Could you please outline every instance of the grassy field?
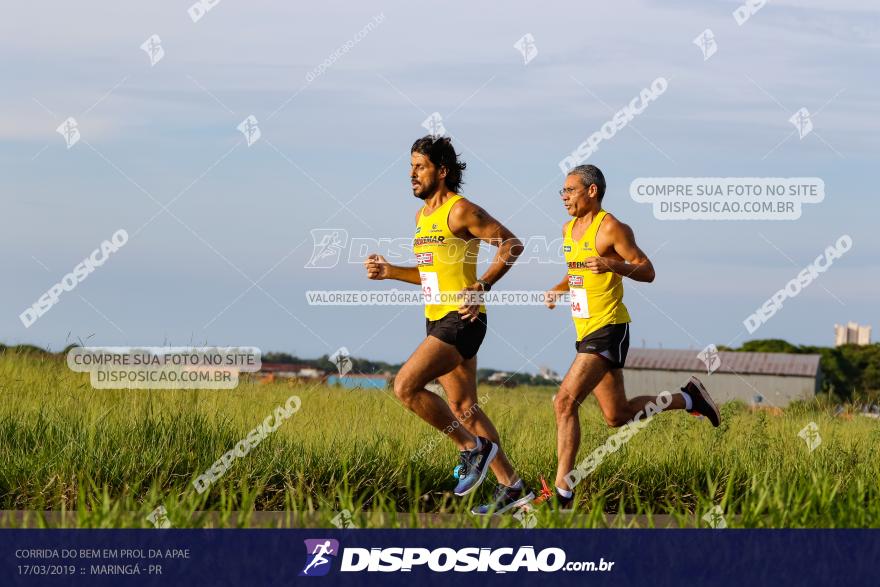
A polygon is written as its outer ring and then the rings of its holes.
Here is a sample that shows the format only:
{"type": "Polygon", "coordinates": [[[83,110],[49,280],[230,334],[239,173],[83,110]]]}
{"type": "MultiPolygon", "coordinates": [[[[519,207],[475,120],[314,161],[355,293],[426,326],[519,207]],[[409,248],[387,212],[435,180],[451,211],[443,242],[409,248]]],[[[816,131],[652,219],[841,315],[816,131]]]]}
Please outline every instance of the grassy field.
{"type": "MultiPolygon", "coordinates": [[[[251,511],[285,511],[288,525],[325,526],[344,508],[358,527],[399,526],[425,519],[419,513],[435,513],[430,523],[439,526],[482,526],[489,522],[465,514],[473,502],[486,498],[493,486],[488,481],[474,497],[465,500],[451,495],[456,452],[451,443],[398,405],[390,392],[243,382],[236,390],[171,391],[93,390],[84,374],[72,373],[56,359],[8,352],[0,355],[0,510],[61,511],[70,513],[56,522],[34,512],[5,525],[73,525],[91,527],[152,527],[146,516],[161,504],[175,527],[259,525],[251,511]],[[245,457],[237,459],[221,479],[200,495],[191,482],[292,395],[301,397],[301,409],[245,457]]],[[[601,527],[607,524],[606,514],[669,515],[683,524],[692,524],[715,506],[720,506],[729,527],[880,527],[880,422],[859,416],[847,419],[834,416],[831,407],[818,402],[794,406],[779,417],[731,403],[723,407],[723,422],[719,430],[683,412],[660,414],[577,487],[579,502],[576,516],[536,510],[537,527],[601,527]],[[811,453],[798,432],[809,422],[816,422],[823,443],[811,453]]],[[[485,409],[499,428],[510,458],[527,482],[537,486],[540,474],[552,480],[555,464],[555,432],[550,389],[480,387],[485,409]]],[[[583,440],[580,460],[611,436],[592,398],[582,407],[583,440]]],[[[520,527],[520,521],[505,515],[501,526],[520,527]]]]}

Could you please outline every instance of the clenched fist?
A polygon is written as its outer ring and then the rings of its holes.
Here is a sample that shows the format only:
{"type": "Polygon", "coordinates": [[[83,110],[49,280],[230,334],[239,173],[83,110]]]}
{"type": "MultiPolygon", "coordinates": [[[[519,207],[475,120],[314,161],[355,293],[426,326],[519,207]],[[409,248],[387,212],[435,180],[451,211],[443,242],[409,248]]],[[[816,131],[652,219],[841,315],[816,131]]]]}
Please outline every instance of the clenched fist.
{"type": "Polygon", "coordinates": [[[544,301],[546,307],[551,310],[555,308],[557,302],[566,292],[553,289],[545,292],[545,296],[544,301]]]}
{"type": "Polygon", "coordinates": [[[590,257],[585,260],[586,267],[594,274],[601,274],[607,272],[613,271],[608,262],[610,260],[602,257],[601,257],[590,257]]]}
{"type": "Polygon", "coordinates": [[[364,262],[364,265],[367,271],[367,275],[369,279],[378,280],[387,279],[389,276],[389,264],[383,256],[376,254],[370,254],[364,262]]]}

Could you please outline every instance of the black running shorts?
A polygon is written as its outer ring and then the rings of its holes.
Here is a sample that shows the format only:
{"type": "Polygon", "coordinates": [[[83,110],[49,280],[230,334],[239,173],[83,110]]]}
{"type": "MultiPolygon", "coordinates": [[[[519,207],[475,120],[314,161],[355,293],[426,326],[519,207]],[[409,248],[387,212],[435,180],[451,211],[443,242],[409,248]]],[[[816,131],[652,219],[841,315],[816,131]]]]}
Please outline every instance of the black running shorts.
{"type": "Polygon", "coordinates": [[[457,311],[452,311],[436,321],[431,321],[426,318],[426,332],[428,336],[432,336],[455,347],[464,359],[470,359],[476,355],[487,331],[487,317],[485,313],[480,313],[474,322],[462,320],[457,311]]]}
{"type": "Polygon", "coordinates": [[[629,323],[607,325],[587,335],[581,340],[575,343],[577,353],[588,353],[600,355],[610,361],[612,368],[623,368],[625,363],[630,341],[629,323]]]}

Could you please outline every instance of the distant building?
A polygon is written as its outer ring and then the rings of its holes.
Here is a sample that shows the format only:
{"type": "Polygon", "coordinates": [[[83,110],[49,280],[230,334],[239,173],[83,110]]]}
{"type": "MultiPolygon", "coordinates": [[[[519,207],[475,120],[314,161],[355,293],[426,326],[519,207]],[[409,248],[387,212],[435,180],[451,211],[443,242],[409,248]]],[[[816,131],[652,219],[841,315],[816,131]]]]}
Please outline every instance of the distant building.
{"type": "Polygon", "coordinates": [[[539,367],[539,375],[545,379],[553,381],[561,381],[561,378],[557,372],[545,366],[539,367]]]}
{"type": "Polygon", "coordinates": [[[867,345],[871,344],[871,326],[863,326],[854,322],[850,322],[845,326],[835,324],[835,346],[838,347],[846,344],[867,345]]]}
{"type": "Polygon", "coordinates": [[[492,373],[487,379],[487,382],[492,383],[502,383],[507,380],[510,376],[510,374],[502,371],[492,373]]]}
{"type": "Polygon", "coordinates": [[[270,381],[278,378],[312,380],[317,381],[325,378],[327,373],[322,370],[317,369],[304,364],[280,363],[269,363],[263,362],[258,374],[266,380],[270,381]]]}
{"type": "Polygon", "coordinates": [[[691,375],[696,375],[705,385],[712,397],[719,404],[738,399],[747,404],[781,408],[796,400],[807,400],[813,398],[820,388],[821,379],[820,354],[759,353],[755,352],[717,352],[717,361],[710,363],[716,369],[708,375],[706,363],[698,358],[697,350],[630,349],[624,370],[627,393],[630,397],[654,394],[664,390],[677,392],[691,375]]]}
{"type": "Polygon", "coordinates": [[[391,376],[387,374],[353,374],[349,373],[341,376],[337,374],[331,375],[326,378],[329,385],[337,385],[348,388],[379,389],[387,389],[391,376]]]}
{"type": "Polygon", "coordinates": [[[486,382],[497,387],[516,387],[516,383],[510,380],[515,374],[508,373],[507,371],[496,371],[486,378],[486,382]]]}

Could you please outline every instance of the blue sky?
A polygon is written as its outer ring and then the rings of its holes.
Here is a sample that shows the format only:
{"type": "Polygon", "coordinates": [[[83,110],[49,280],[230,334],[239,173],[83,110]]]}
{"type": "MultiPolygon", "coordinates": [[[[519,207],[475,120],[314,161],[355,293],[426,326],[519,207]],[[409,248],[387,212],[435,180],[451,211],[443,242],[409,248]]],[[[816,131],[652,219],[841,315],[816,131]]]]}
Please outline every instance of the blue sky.
{"type": "MultiPolygon", "coordinates": [[[[876,326],[878,278],[876,219],[880,210],[872,183],[878,148],[878,61],[880,18],[870,2],[770,1],[739,27],[732,15],[738,2],[621,2],[587,9],[579,3],[444,3],[442,9],[401,2],[332,3],[302,8],[271,3],[222,0],[196,23],[189,19],[186,2],[160,6],[97,3],[15,6],[0,25],[4,61],[0,62],[0,238],[5,279],[0,292],[0,341],[62,348],[68,341],[124,345],[194,344],[247,345],[316,357],[344,345],[358,356],[401,362],[425,335],[421,308],[319,308],[306,305],[305,290],[386,288],[366,280],[360,264],[308,271],[312,228],[342,228],[353,237],[410,237],[417,204],[408,187],[408,150],[428,113],[439,112],[468,165],[464,193],[504,221],[519,237],[556,237],[567,217],[556,193],[563,180],[557,163],[659,75],[670,81],[667,92],[589,158],[607,177],[606,208],[630,225],[658,271],[654,284],[626,283],[634,346],[699,349],[707,344],[777,337],[804,344],[833,344],[833,325],[851,320],[876,326]],[[827,197],[794,221],[662,221],[629,197],[629,184],[637,177],[821,177],[827,197]],[[852,236],[854,248],[751,337],[742,321],[842,234],[852,236]],[[18,315],[119,228],[129,231],[130,242],[26,330],[18,315]],[[305,76],[379,15],[384,18],[311,84],[305,76]],[[815,132],[799,140],[788,118],[802,106],[814,113],[815,132]],[[82,140],[69,150],[55,128],[70,115],[78,120],[82,140]],[[250,114],[258,119],[262,138],[249,147],[236,126],[250,114]],[[166,55],[152,68],[140,44],[157,33],[166,55]],[[719,50],[707,61],[692,40],[710,27],[719,50]],[[539,52],[528,65],[512,45],[529,32],[539,52]]],[[[489,334],[480,354],[481,366],[535,371],[540,364],[564,371],[573,356],[573,327],[565,310],[493,308],[489,334]]],[[[563,277],[561,265],[517,265],[498,287],[544,290],[563,277]]]]}

